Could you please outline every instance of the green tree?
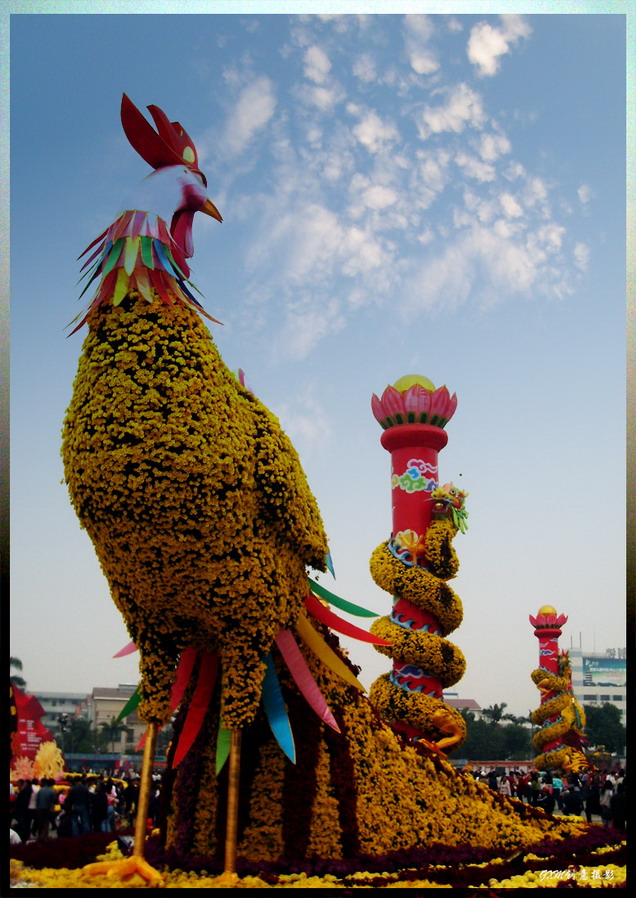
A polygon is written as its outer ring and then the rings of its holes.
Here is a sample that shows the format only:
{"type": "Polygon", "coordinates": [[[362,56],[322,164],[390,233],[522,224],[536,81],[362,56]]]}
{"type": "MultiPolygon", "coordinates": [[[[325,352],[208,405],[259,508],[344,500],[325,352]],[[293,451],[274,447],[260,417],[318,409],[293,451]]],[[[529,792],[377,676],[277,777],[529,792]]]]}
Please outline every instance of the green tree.
{"type": "MultiPolygon", "coordinates": [[[[10,682],[24,690],[27,684],[25,680],[20,676],[15,674],[10,674],[10,682]]],[[[18,658],[14,657],[9,657],[10,668],[14,668],[19,671],[22,671],[23,667],[22,661],[18,658]]]]}
{"type": "Polygon", "coordinates": [[[100,749],[107,752],[115,752],[122,732],[127,730],[126,726],[123,722],[119,721],[113,716],[109,722],[105,722],[100,725],[99,741],[100,749]]]}
{"type": "Polygon", "coordinates": [[[504,738],[504,760],[523,760],[532,758],[534,754],[532,743],[532,735],[530,730],[518,723],[512,723],[501,727],[504,738]]]}
{"type": "Polygon", "coordinates": [[[610,752],[623,753],[626,743],[626,729],[621,722],[621,713],[615,705],[607,702],[599,706],[586,704],[583,706],[586,717],[586,722],[584,733],[591,747],[603,745],[610,752]]]}
{"type": "Polygon", "coordinates": [[[482,711],[482,716],[490,721],[491,723],[496,724],[502,720],[504,710],[507,706],[507,703],[498,704],[492,705],[482,711]]]}
{"type": "Polygon", "coordinates": [[[504,740],[499,726],[484,720],[477,720],[472,712],[463,709],[460,713],[466,722],[467,730],[467,738],[457,750],[462,757],[475,761],[501,759],[504,747],[504,740]]]}
{"type": "Polygon", "coordinates": [[[56,741],[63,752],[68,753],[94,752],[96,749],[96,738],[98,734],[93,729],[90,723],[86,718],[80,717],[70,717],[67,715],[61,715],[60,720],[60,731],[56,736],[56,741]]]}
{"type": "Polygon", "coordinates": [[[531,724],[530,713],[526,716],[519,716],[509,713],[504,715],[503,715],[502,719],[510,722],[516,724],[523,726],[530,726],[531,724]]]}
{"type": "MultiPolygon", "coordinates": [[[[533,757],[531,731],[520,724],[502,724],[493,719],[487,720],[477,720],[474,714],[464,708],[460,713],[466,722],[467,730],[467,738],[457,750],[458,756],[464,757],[474,761],[502,761],[525,760],[533,757]]],[[[495,715],[500,714],[506,705],[494,705],[495,715]]]]}

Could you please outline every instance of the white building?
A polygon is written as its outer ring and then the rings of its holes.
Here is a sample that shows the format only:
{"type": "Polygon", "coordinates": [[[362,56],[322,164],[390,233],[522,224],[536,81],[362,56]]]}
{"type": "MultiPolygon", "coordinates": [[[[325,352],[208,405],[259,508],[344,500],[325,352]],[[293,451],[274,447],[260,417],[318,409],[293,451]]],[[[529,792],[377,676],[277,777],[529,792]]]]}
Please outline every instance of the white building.
{"type": "Polygon", "coordinates": [[[66,714],[68,718],[79,717],[86,717],[88,713],[87,705],[88,697],[87,693],[45,692],[36,692],[35,696],[45,710],[45,714],[41,719],[41,724],[55,734],[60,731],[59,719],[62,714],[66,714]]]}

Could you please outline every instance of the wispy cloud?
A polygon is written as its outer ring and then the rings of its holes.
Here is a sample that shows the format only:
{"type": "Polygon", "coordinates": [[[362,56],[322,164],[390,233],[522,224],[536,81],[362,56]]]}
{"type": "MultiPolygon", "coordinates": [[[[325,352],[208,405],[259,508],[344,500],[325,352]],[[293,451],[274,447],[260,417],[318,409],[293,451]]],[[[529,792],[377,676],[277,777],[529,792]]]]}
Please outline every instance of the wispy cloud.
{"type": "Polygon", "coordinates": [[[327,55],[320,47],[313,45],[306,50],[304,57],[304,74],[307,79],[319,84],[325,84],[331,68],[331,64],[327,55]]]}
{"type": "Polygon", "coordinates": [[[433,26],[431,18],[426,15],[405,15],[405,47],[410,66],[418,74],[430,74],[439,70],[439,62],[437,56],[430,46],[430,42],[433,32],[433,26]]]}
{"type": "Polygon", "coordinates": [[[439,134],[443,132],[461,133],[467,125],[477,129],[485,123],[485,115],[480,95],[463,82],[455,86],[441,90],[441,94],[446,97],[446,101],[436,105],[426,104],[416,112],[416,122],[420,138],[426,139],[433,134],[439,134]]]}
{"type": "Polygon", "coordinates": [[[267,77],[259,76],[241,90],[226,125],[222,145],[228,154],[240,154],[270,120],[275,113],[276,101],[273,82],[267,77]]]}
{"type": "Polygon", "coordinates": [[[332,428],[329,416],[323,406],[316,399],[311,387],[307,387],[299,396],[297,388],[293,392],[294,396],[282,404],[277,405],[273,410],[278,417],[284,430],[290,438],[301,458],[309,461],[325,448],[332,436],[332,428]]]}
{"type": "MultiPolygon", "coordinates": [[[[453,84],[440,66],[423,94],[424,54],[434,39],[433,26],[427,16],[407,16],[402,29],[407,56],[400,61],[382,54],[382,35],[369,20],[350,21],[334,36],[335,19],[309,17],[297,28],[287,52],[296,54],[298,78],[277,91],[266,79],[249,82],[266,110],[275,111],[265,98],[281,97],[272,127],[262,132],[262,144],[277,162],[268,170],[268,181],[250,192],[241,191],[243,220],[252,228],[252,248],[245,258],[246,292],[253,304],[255,319],[269,318],[272,353],[299,360],[313,352],[320,341],[348,326],[363,306],[382,306],[399,294],[401,307],[411,318],[444,309],[451,311],[467,301],[486,308],[519,296],[565,296],[571,282],[588,263],[588,249],[582,243],[574,247],[564,226],[555,217],[551,206],[560,204],[552,183],[516,160],[510,138],[488,112],[483,95],[468,80],[453,84]],[[347,56],[343,44],[359,26],[369,28],[369,49],[347,56]]],[[[474,64],[494,73],[503,54],[531,32],[522,17],[506,16],[488,32],[474,25],[470,43],[474,64]]],[[[584,185],[578,193],[583,204],[590,195],[584,185]]],[[[259,132],[236,128],[248,140],[259,132]]]]}
{"type": "Polygon", "coordinates": [[[470,61],[476,66],[478,73],[483,76],[494,76],[500,68],[500,61],[502,56],[511,52],[511,48],[523,37],[528,37],[531,32],[531,27],[525,19],[518,15],[504,15],[500,17],[502,23],[500,27],[496,27],[486,22],[480,22],[472,27],[467,47],[467,54],[470,61]]]}
{"type": "Polygon", "coordinates": [[[577,193],[580,202],[585,205],[591,201],[592,197],[592,191],[589,185],[583,184],[578,188],[577,193]]]}
{"type": "Polygon", "coordinates": [[[396,140],[399,135],[397,129],[394,124],[381,118],[375,111],[365,109],[353,103],[349,103],[346,108],[349,114],[358,118],[358,124],[353,127],[353,133],[357,140],[371,153],[376,153],[389,143],[396,140]]]}

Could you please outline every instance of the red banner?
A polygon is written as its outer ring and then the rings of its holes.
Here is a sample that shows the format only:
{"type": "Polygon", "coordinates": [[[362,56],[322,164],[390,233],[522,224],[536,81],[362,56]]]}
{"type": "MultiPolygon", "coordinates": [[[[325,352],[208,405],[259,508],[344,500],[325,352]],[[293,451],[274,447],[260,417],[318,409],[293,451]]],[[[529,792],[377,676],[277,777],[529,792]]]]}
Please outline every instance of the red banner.
{"type": "Polygon", "coordinates": [[[26,757],[34,760],[40,745],[44,742],[54,740],[51,732],[41,724],[40,718],[46,713],[35,696],[27,695],[14,684],[13,689],[18,721],[17,734],[17,755],[26,757]]]}

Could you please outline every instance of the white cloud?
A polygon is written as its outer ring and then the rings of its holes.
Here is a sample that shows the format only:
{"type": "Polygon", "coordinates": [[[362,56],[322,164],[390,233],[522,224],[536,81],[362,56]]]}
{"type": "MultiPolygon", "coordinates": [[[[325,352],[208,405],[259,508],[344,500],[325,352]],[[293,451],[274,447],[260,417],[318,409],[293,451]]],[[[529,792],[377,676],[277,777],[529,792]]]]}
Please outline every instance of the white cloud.
{"type": "Polygon", "coordinates": [[[433,133],[440,133],[448,131],[459,133],[467,126],[478,128],[482,125],[485,119],[480,96],[463,82],[448,91],[447,102],[437,106],[426,106],[416,114],[416,119],[419,135],[422,139],[426,139],[433,133]]]}
{"type": "Polygon", "coordinates": [[[467,176],[482,182],[488,182],[494,180],[495,176],[495,170],[493,166],[464,152],[460,152],[456,154],[455,161],[467,176]]]}
{"type": "Polygon", "coordinates": [[[261,76],[243,89],[240,94],[227,123],[224,138],[224,148],[228,153],[235,154],[242,152],[256,134],[260,130],[269,122],[273,115],[276,107],[276,102],[272,82],[266,76],[261,76]]]}
{"type": "Polygon", "coordinates": [[[353,129],[353,133],[357,140],[371,153],[377,153],[388,143],[396,140],[399,136],[396,128],[392,123],[384,121],[374,111],[364,111],[354,104],[349,104],[347,108],[348,112],[359,117],[360,121],[353,129]]]}
{"type": "Polygon", "coordinates": [[[328,415],[325,409],[314,397],[311,390],[305,390],[304,394],[273,408],[274,413],[279,417],[282,426],[302,459],[305,460],[324,450],[325,445],[332,438],[332,426],[328,415]]]}
{"type": "MultiPolygon", "coordinates": [[[[555,224],[544,225],[528,236],[522,226],[500,219],[488,222],[489,212],[484,208],[484,221],[477,223],[474,219],[468,227],[458,232],[454,239],[446,239],[443,250],[438,250],[423,263],[414,268],[404,284],[402,311],[406,319],[424,311],[446,310],[451,311],[470,300],[489,306],[495,303],[508,300],[516,295],[533,295],[540,293],[560,298],[569,292],[567,273],[564,269],[561,251],[565,229],[555,224]]],[[[584,267],[587,259],[586,247],[579,244],[574,252],[577,265],[584,267]]]]}
{"type": "Polygon", "coordinates": [[[412,69],[418,74],[430,74],[438,70],[439,64],[435,54],[428,45],[433,31],[432,20],[426,15],[405,15],[405,40],[406,52],[412,69]]]}
{"type": "Polygon", "coordinates": [[[471,30],[467,48],[467,54],[470,62],[477,66],[478,73],[485,76],[492,76],[498,71],[500,64],[500,57],[510,52],[511,48],[520,38],[529,36],[531,28],[523,17],[516,15],[505,15],[501,17],[502,24],[499,28],[484,22],[477,23],[471,30]]]}
{"type": "Polygon", "coordinates": [[[577,193],[579,199],[582,204],[585,205],[590,201],[593,195],[591,188],[587,185],[583,184],[578,188],[577,193]]]}
{"type": "MultiPolygon", "coordinates": [[[[341,331],[345,325],[345,317],[340,313],[339,302],[335,299],[331,299],[317,306],[311,298],[299,307],[288,312],[285,325],[282,331],[277,352],[290,359],[299,360],[306,358],[317,344],[328,335],[341,331]]],[[[286,415],[284,424],[299,452],[311,432],[309,416],[305,416],[292,418],[286,415]]]]}
{"type": "Polygon", "coordinates": [[[301,89],[299,93],[306,102],[316,107],[322,111],[327,112],[337,105],[344,97],[344,93],[338,84],[333,84],[328,87],[318,85],[304,89],[301,89]]]}
{"type": "Polygon", "coordinates": [[[588,246],[580,242],[577,242],[574,248],[575,265],[582,271],[586,271],[588,267],[589,263],[590,251],[588,246]]]}
{"type": "Polygon", "coordinates": [[[365,83],[370,83],[376,80],[377,76],[375,61],[369,54],[362,54],[355,59],[352,66],[352,73],[358,78],[365,83]]]}
{"type": "Polygon", "coordinates": [[[479,147],[479,152],[482,159],[489,162],[496,161],[501,155],[509,153],[511,148],[509,140],[502,134],[487,133],[480,136],[479,147]]]}
{"type": "Polygon", "coordinates": [[[523,209],[521,206],[512,194],[505,192],[500,195],[499,200],[502,208],[505,214],[508,218],[517,218],[523,216],[523,209]]]}
{"type": "Polygon", "coordinates": [[[368,208],[376,210],[384,209],[394,204],[397,200],[397,193],[392,189],[382,185],[371,185],[366,189],[362,195],[362,201],[368,208]]]}
{"type": "Polygon", "coordinates": [[[304,56],[304,73],[306,78],[317,84],[324,84],[331,69],[331,63],[325,52],[319,47],[314,45],[307,49],[304,56]]]}

